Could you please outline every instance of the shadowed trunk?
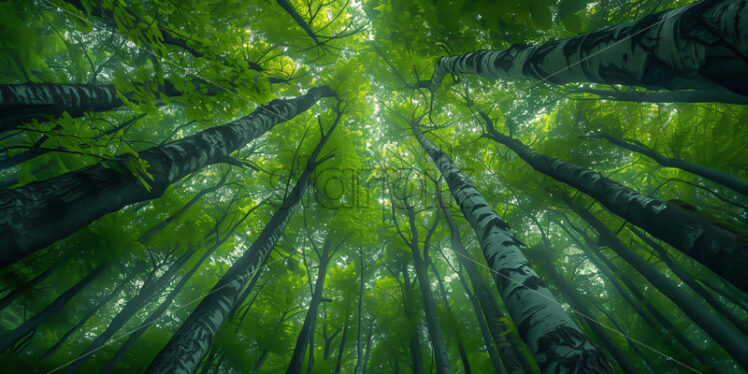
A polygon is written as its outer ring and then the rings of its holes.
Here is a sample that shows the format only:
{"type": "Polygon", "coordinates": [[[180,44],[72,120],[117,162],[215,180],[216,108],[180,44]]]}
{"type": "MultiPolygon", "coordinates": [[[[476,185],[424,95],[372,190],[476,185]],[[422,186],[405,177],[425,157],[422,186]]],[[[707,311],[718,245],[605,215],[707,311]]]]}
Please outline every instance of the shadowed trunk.
{"type": "Polygon", "coordinates": [[[748,28],[744,21],[748,16],[748,8],[745,0],[705,0],[644,17],[634,22],[605,28],[564,39],[552,40],[537,46],[518,44],[502,50],[480,50],[463,55],[443,57],[438,61],[429,86],[432,92],[438,88],[445,74],[474,74],[491,79],[526,79],[561,84],[575,82],[634,85],[651,89],[727,91],[730,97],[719,101],[730,102],[733,94],[748,95],[748,61],[745,56],[748,28]]]}
{"type": "Polygon", "coordinates": [[[160,197],[169,185],[211,164],[230,162],[229,154],[265,133],[277,124],[288,120],[305,111],[322,98],[334,95],[330,88],[324,86],[310,89],[307,94],[291,99],[277,99],[259,107],[249,115],[227,124],[210,128],[176,141],[142,151],[138,155],[150,165],[148,171],[154,178],[147,180],[150,190],[126,168],[117,169],[99,164],[64,174],[58,177],[43,181],[31,183],[15,189],[0,191],[0,267],[10,264],[86,226],[101,216],[137,202],[160,197]]]}
{"type": "Polygon", "coordinates": [[[402,271],[403,277],[403,305],[406,318],[412,326],[409,326],[410,334],[409,345],[412,361],[413,374],[424,374],[423,358],[422,355],[418,330],[418,319],[414,314],[410,307],[414,305],[413,295],[412,294],[410,278],[408,274],[407,267],[404,267],[402,271]]]}
{"type": "Polygon", "coordinates": [[[316,159],[338,123],[339,116],[330,129],[322,138],[312,153],[303,172],[294,187],[284,199],[281,205],[246,252],[235,262],[176,331],[170,340],[151,363],[146,372],[151,374],[180,372],[193,373],[207,352],[216,333],[234,308],[237,298],[253,273],[258,270],[258,263],[269,254],[291,218],[300,200],[308,185],[312,172],[321,161],[316,159]]]}
{"type": "Polygon", "coordinates": [[[500,219],[487,202],[473,185],[449,157],[424,136],[416,126],[411,124],[412,129],[419,143],[429,155],[447,182],[454,198],[475,232],[482,247],[484,256],[504,303],[522,338],[528,345],[543,373],[566,372],[608,373],[611,371],[603,354],[581,331],[564,311],[561,306],[532,268],[520,249],[523,244],[516,239],[514,233],[505,222],[500,219]]]}
{"type": "Polygon", "coordinates": [[[602,176],[598,173],[571,163],[538,153],[516,139],[507,136],[496,131],[491,123],[487,121],[488,132],[487,137],[508,147],[535,169],[594,198],[610,211],[668,243],[685,254],[701,263],[728,280],[744,291],[748,289],[748,272],[744,271],[748,266],[748,239],[717,225],[705,218],[673,204],[649,197],[602,176]]]}

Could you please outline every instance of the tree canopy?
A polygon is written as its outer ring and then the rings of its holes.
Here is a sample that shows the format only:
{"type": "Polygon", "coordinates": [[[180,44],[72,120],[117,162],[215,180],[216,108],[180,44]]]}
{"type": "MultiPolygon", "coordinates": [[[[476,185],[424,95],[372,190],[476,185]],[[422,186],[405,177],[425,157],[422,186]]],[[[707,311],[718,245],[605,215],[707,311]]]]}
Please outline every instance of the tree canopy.
{"type": "Polygon", "coordinates": [[[0,359],[6,372],[293,373],[728,373],[748,370],[748,34],[748,5],[745,0],[658,1],[580,0],[354,0],[145,0],[0,0],[0,197],[0,359]]]}

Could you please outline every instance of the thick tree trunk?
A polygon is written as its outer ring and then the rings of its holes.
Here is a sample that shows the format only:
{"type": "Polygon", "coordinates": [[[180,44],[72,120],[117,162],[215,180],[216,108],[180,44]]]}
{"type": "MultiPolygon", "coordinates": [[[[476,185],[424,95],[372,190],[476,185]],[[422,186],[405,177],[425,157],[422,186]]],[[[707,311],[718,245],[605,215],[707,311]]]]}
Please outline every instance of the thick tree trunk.
{"type": "Polygon", "coordinates": [[[463,213],[473,228],[482,247],[485,259],[491,271],[501,296],[523,340],[528,344],[542,372],[547,373],[572,372],[607,373],[611,370],[602,352],[586,337],[565,312],[532,268],[520,249],[521,244],[515,237],[508,225],[502,221],[474,186],[448,156],[427,139],[417,127],[411,125],[417,140],[432,159],[449,185],[452,194],[463,213]]]}
{"type": "Polygon", "coordinates": [[[146,281],[141,288],[136,296],[128,301],[122,309],[115,316],[104,331],[100,334],[94,340],[81,355],[66,368],[64,374],[72,374],[79,370],[93,355],[98,350],[106,344],[108,340],[128,322],[136,313],[142,309],[167,286],[171,281],[176,273],[195,251],[191,249],[189,249],[168,267],[163,275],[152,281],[146,281]]]}
{"type": "Polygon", "coordinates": [[[335,95],[330,88],[324,86],[310,89],[307,94],[291,99],[278,99],[259,107],[249,115],[224,125],[214,127],[176,141],[140,152],[139,156],[150,164],[148,171],[154,178],[148,181],[150,191],[128,169],[119,170],[99,164],[65,174],[48,180],[31,183],[15,189],[0,191],[0,268],[69,235],[104,215],[136,202],[152,199],[161,196],[168,186],[189,174],[198,171],[205,166],[228,161],[230,153],[242,147],[252,140],[260,136],[277,124],[288,120],[305,111],[322,98],[335,95]]]}
{"type": "MultiPolygon", "coordinates": [[[[706,372],[710,372],[709,367],[715,364],[714,358],[705,354],[678,329],[642,294],[634,283],[626,277],[622,275],[623,273],[604,255],[590,238],[581,230],[573,226],[575,230],[582,234],[587,245],[583,247],[578,241],[577,243],[586,250],[588,257],[606,276],[616,287],[622,295],[647,324],[665,336],[672,335],[679,345],[670,339],[669,343],[674,348],[683,348],[686,350],[682,352],[683,356],[690,354],[703,365],[699,370],[706,372]],[[635,300],[631,299],[627,291],[621,287],[616,274],[621,275],[620,280],[633,296],[635,300]],[[641,310],[643,306],[647,311],[641,310]]],[[[575,236],[569,236],[576,241],[575,236]]]]}
{"type": "Polygon", "coordinates": [[[729,353],[741,367],[748,370],[748,341],[719,318],[711,313],[696,300],[663,274],[659,272],[644,259],[618,239],[614,233],[602,222],[586,210],[573,206],[574,210],[591,226],[599,233],[600,239],[640,273],[668,298],[676,304],[680,309],[718,344],[729,353]]]}
{"type": "Polygon", "coordinates": [[[285,374],[297,374],[301,372],[304,358],[310,338],[314,333],[314,328],[322,298],[324,289],[324,282],[326,277],[328,262],[329,264],[331,247],[330,234],[325,239],[324,248],[319,260],[320,260],[317,277],[315,284],[314,291],[300,332],[297,338],[295,347],[287,369],[285,374]]]}
{"type": "Polygon", "coordinates": [[[269,254],[291,218],[296,207],[308,185],[311,174],[319,162],[317,158],[322,148],[337,124],[337,120],[322,138],[310,157],[305,169],[292,190],[286,197],[279,208],[250,247],[231,267],[183,323],[150,365],[146,372],[151,374],[162,373],[193,373],[207,352],[216,333],[234,307],[237,298],[253,273],[258,270],[258,263],[269,254]]]}
{"type": "Polygon", "coordinates": [[[131,279],[135,276],[138,271],[134,270],[131,275],[121,282],[113,290],[97,303],[89,308],[89,309],[79,321],[77,324],[72,327],[44,354],[44,358],[48,358],[55,352],[77,331],[106,304],[112,299],[119,294],[122,289],[130,283],[131,279]]]}
{"type": "Polygon", "coordinates": [[[116,365],[134,345],[138,338],[147,330],[149,326],[157,321],[166,311],[174,299],[181,291],[187,282],[195,272],[199,269],[203,262],[211,256],[214,251],[218,248],[220,244],[215,244],[208,249],[204,253],[190,269],[187,273],[184,274],[180,280],[174,287],[162,302],[139,326],[139,327],[130,334],[127,339],[114,355],[107,363],[105,367],[100,370],[98,374],[104,374],[109,373],[114,369],[116,365]]]}
{"type": "Polygon", "coordinates": [[[104,272],[108,265],[101,265],[91,272],[80,281],[60,295],[50,304],[44,309],[33,317],[19,326],[0,337],[0,354],[13,346],[18,341],[38,327],[44,321],[60,312],[70,300],[89,284],[104,272]]]}
{"type": "Polygon", "coordinates": [[[748,196],[748,181],[742,179],[738,177],[706,166],[695,164],[679,159],[669,158],[662,155],[653,150],[648,148],[641,144],[636,144],[613,137],[604,133],[601,137],[606,139],[611,143],[622,148],[644,155],[652,159],[662,166],[666,167],[677,168],[696,175],[722,185],[744,195],[748,196]]]}
{"type": "MultiPolygon", "coordinates": [[[[450,230],[452,248],[460,264],[465,268],[482,311],[485,316],[485,322],[490,332],[494,343],[503,361],[503,365],[510,374],[519,374],[532,373],[533,371],[523,354],[506,340],[513,337],[512,333],[507,334],[507,328],[501,319],[504,315],[482,276],[476,264],[470,257],[461,240],[459,228],[442,197],[441,190],[437,187],[437,197],[450,230]]],[[[478,319],[483,321],[483,316],[478,319]]]]}
{"type": "Polygon", "coordinates": [[[748,323],[740,318],[727,308],[727,306],[719,301],[710,293],[705,289],[693,278],[682,269],[667,253],[665,249],[641,231],[633,227],[628,228],[633,232],[647,244],[657,252],[659,256],[677,277],[679,278],[708,304],[746,336],[748,336],[748,323]]]}
{"type": "Polygon", "coordinates": [[[748,95],[748,60],[746,56],[748,41],[744,36],[748,31],[748,7],[745,0],[705,0],[644,17],[637,21],[581,34],[571,38],[550,41],[536,46],[521,44],[502,50],[480,50],[463,55],[442,57],[437,64],[430,84],[432,92],[438,88],[445,74],[475,74],[491,79],[527,79],[558,84],[577,82],[634,85],[654,89],[679,90],[691,89],[728,90],[741,95],[748,95]]]}
{"type": "Polygon", "coordinates": [[[504,135],[498,132],[489,125],[487,137],[507,146],[536,170],[577,189],[595,199],[612,212],[668,243],[685,254],[705,265],[743,290],[748,290],[748,272],[744,271],[748,266],[748,239],[714,224],[709,220],[680,207],[660,200],[651,198],[602,176],[598,173],[571,163],[544,155],[536,152],[516,139],[504,135]]]}
{"type": "MultiPolygon", "coordinates": [[[[707,90],[667,91],[639,91],[631,89],[625,91],[617,90],[584,88],[582,89],[568,89],[567,92],[572,93],[587,93],[597,95],[600,99],[605,100],[642,103],[693,103],[716,102],[743,105],[748,105],[748,96],[733,93],[728,91],[720,90],[707,90]]],[[[579,99],[575,97],[569,97],[573,99],[579,99]]]]}
{"type": "MultiPolygon", "coordinates": [[[[451,320],[451,325],[457,327],[458,325],[454,313],[451,309],[444,284],[435,263],[429,259],[428,263],[432,269],[438,285],[443,304],[447,314],[451,320]]],[[[458,346],[458,351],[463,365],[464,373],[468,374],[472,373],[467,354],[459,327],[454,329],[453,333],[455,334],[456,342],[458,346]]]]}

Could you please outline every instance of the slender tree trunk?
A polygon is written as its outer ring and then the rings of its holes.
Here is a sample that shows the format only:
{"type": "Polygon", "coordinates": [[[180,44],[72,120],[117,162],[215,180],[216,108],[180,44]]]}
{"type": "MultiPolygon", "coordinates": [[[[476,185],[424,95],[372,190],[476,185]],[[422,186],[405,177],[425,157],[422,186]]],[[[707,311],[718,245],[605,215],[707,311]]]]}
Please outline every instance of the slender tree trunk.
{"type": "Polygon", "coordinates": [[[31,290],[46,279],[60,267],[70,256],[63,255],[44,271],[25,284],[21,287],[16,288],[4,296],[0,301],[0,310],[4,309],[20,296],[31,290]]]}
{"type": "Polygon", "coordinates": [[[346,319],[342,333],[337,359],[336,361],[335,374],[340,374],[342,366],[342,360],[344,353],[346,339],[347,335],[347,331],[349,327],[349,314],[346,319]]]}
{"type": "Polygon", "coordinates": [[[416,126],[411,125],[417,140],[432,159],[450,187],[450,191],[473,228],[482,247],[485,259],[491,271],[501,296],[523,340],[528,344],[542,372],[546,373],[569,372],[610,373],[610,368],[602,352],[586,337],[565,312],[532,268],[520,249],[521,244],[515,237],[508,225],[502,221],[478,191],[449,157],[424,136],[416,126]]]}
{"type": "Polygon", "coordinates": [[[644,363],[648,373],[653,373],[653,364],[650,360],[639,348],[638,344],[632,340],[629,334],[619,322],[615,319],[614,315],[601,305],[597,304],[596,306],[616,327],[622,335],[626,338],[627,342],[631,348],[633,350],[641,357],[644,363]]]}
{"type": "Polygon", "coordinates": [[[229,154],[265,133],[278,123],[286,121],[305,111],[323,97],[328,97],[334,94],[329,87],[323,86],[310,89],[307,94],[291,99],[278,99],[259,107],[249,115],[227,124],[204,130],[194,135],[160,146],[153,147],[139,153],[140,157],[150,164],[148,171],[153,178],[148,180],[149,189],[127,169],[119,170],[99,164],[65,174],[48,180],[31,183],[15,189],[0,191],[0,267],[14,262],[86,226],[101,216],[137,202],[160,197],[167,187],[176,181],[211,164],[230,161],[229,154]]]}
{"type": "Polygon", "coordinates": [[[601,327],[602,326],[597,319],[588,308],[583,297],[579,293],[556,269],[550,254],[550,244],[542,226],[536,218],[531,215],[531,220],[534,221],[540,232],[543,243],[543,249],[539,251],[543,258],[541,262],[542,267],[562,294],[572,307],[576,314],[580,314],[580,320],[587,324],[588,328],[591,330],[608,353],[612,355],[624,373],[633,374],[638,372],[631,364],[625,355],[601,327]]]}
{"type": "Polygon", "coordinates": [[[356,358],[356,362],[354,370],[354,374],[360,374],[362,370],[363,350],[362,332],[363,312],[363,297],[365,286],[364,280],[365,272],[365,265],[363,255],[363,251],[359,247],[360,276],[359,283],[358,311],[357,316],[358,319],[357,324],[357,338],[356,347],[357,351],[356,358]]]}
{"type": "Polygon", "coordinates": [[[407,268],[403,268],[402,272],[403,276],[403,286],[404,288],[403,305],[406,318],[409,324],[412,324],[409,329],[410,334],[409,345],[412,359],[413,371],[414,374],[424,374],[423,358],[420,345],[420,341],[418,331],[418,319],[414,314],[411,308],[414,304],[411,286],[410,278],[408,274],[407,268]]]}
{"type": "MultiPolygon", "coordinates": [[[[462,271],[457,271],[458,277],[473,307],[479,326],[481,333],[483,337],[485,346],[493,366],[497,374],[506,374],[507,372],[502,364],[498,354],[492,343],[492,338],[485,320],[481,311],[480,305],[476,297],[470,290],[462,271]]],[[[503,343],[508,345],[508,342],[503,343]]]]}
{"type": "MultiPolygon", "coordinates": [[[[639,290],[636,285],[623,275],[621,271],[605,256],[588,236],[581,229],[571,226],[583,236],[587,245],[583,247],[587,250],[588,256],[605,275],[610,280],[617,279],[615,274],[621,274],[620,280],[626,287],[636,300],[631,300],[624,296],[645,321],[657,331],[664,335],[672,335],[675,340],[681,345],[679,346],[670,340],[670,346],[675,347],[681,347],[685,348],[684,355],[692,354],[703,366],[699,368],[701,371],[712,372],[707,369],[715,364],[714,357],[705,354],[697,347],[658,310],[639,290]],[[642,305],[649,313],[640,309],[642,305]]],[[[629,295],[625,290],[619,289],[620,295],[629,295]]]]}
{"type": "Polygon", "coordinates": [[[715,294],[716,293],[720,295],[729,301],[736,306],[740,308],[748,314],[748,298],[742,297],[741,291],[733,291],[735,294],[731,294],[730,290],[725,290],[721,288],[713,283],[702,278],[700,278],[691,273],[688,273],[691,277],[712,290],[715,294]]]}
{"type": "Polygon", "coordinates": [[[158,321],[172,303],[174,299],[181,291],[187,282],[195,272],[197,272],[204,261],[210,257],[214,251],[218,248],[220,244],[215,244],[208,249],[204,253],[190,269],[187,273],[184,274],[180,280],[174,287],[158,307],[147,317],[145,321],[140,324],[138,328],[129,335],[128,338],[109,361],[104,368],[99,371],[99,374],[104,374],[109,373],[114,369],[116,365],[135,344],[137,340],[148,328],[152,324],[158,321]]]}
{"type": "MultiPolygon", "coordinates": [[[[411,243],[409,243],[414,261],[414,266],[424,306],[424,310],[430,339],[434,353],[436,364],[437,374],[446,374],[451,373],[450,364],[447,349],[439,323],[432,291],[430,287],[431,283],[429,279],[425,263],[420,254],[414,210],[412,206],[407,207],[409,221],[412,235],[411,243]]],[[[426,239],[426,244],[424,244],[424,252],[428,252],[428,239],[426,239]]]]}
{"type": "Polygon", "coordinates": [[[742,271],[748,267],[748,239],[716,225],[705,218],[672,204],[646,196],[600,175],[593,171],[568,162],[550,157],[536,152],[519,141],[497,132],[489,123],[487,136],[499,143],[506,145],[536,170],[577,189],[595,199],[612,212],[668,243],[685,254],[705,265],[743,290],[748,290],[748,272],[742,271]]]}
{"type": "Polygon", "coordinates": [[[195,251],[191,249],[189,249],[168,267],[162,276],[151,282],[146,281],[136,296],[128,301],[122,309],[115,316],[104,331],[98,336],[94,340],[81,355],[66,368],[64,374],[72,374],[79,370],[93,355],[98,350],[139,311],[145,307],[149,302],[166,288],[173,278],[176,273],[184,264],[195,251]]]}
{"type": "MultiPolygon", "coordinates": [[[[476,264],[470,257],[461,240],[459,229],[441,194],[441,190],[437,186],[437,197],[450,230],[452,248],[460,264],[465,268],[482,311],[485,316],[485,322],[490,332],[495,345],[503,361],[503,365],[509,374],[519,374],[532,373],[533,371],[523,354],[507,341],[507,337],[512,338],[512,334],[507,336],[507,328],[501,319],[505,316],[491,293],[476,264]]],[[[478,319],[483,321],[483,316],[478,319]]]]}
{"type": "Polygon", "coordinates": [[[85,277],[73,286],[59,296],[43,310],[30,319],[26,321],[19,326],[0,337],[0,353],[4,352],[25,336],[30,333],[40,325],[44,321],[60,312],[70,300],[89,284],[104,272],[108,265],[101,265],[91,272],[85,277]]]}
{"type": "Polygon", "coordinates": [[[299,27],[314,41],[316,45],[320,45],[320,42],[317,37],[316,33],[312,30],[310,26],[298,12],[288,0],[276,0],[276,3],[281,7],[289,14],[299,27]]]}
{"type": "Polygon", "coordinates": [[[251,275],[258,270],[258,262],[269,255],[279,237],[288,223],[309,182],[310,177],[314,169],[319,163],[317,159],[325,143],[338,123],[338,119],[320,141],[310,157],[305,169],[292,190],[284,199],[282,204],[250,247],[230,268],[178,329],[167,344],[152,362],[146,372],[150,374],[182,372],[189,373],[194,372],[207,351],[216,333],[233,308],[241,291],[251,275]]]}
{"type": "Polygon", "coordinates": [[[301,372],[304,356],[306,352],[310,336],[314,333],[313,329],[317,318],[319,306],[321,305],[324,288],[324,283],[326,276],[327,268],[330,258],[331,243],[329,234],[325,239],[324,248],[319,260],[320,260],[317,278],[315,282],[314,290],[304,322],[300,332],[297,338],[296,343],[286,374],[297,374],[301,372]]]}
{"type": "Polygon", "coordinates": [[[745,55],[748,46],[745,38],[748,28],[744,21],[748,16],[748,9],[744,0],[705,0],[644,17],[637,21],[581,34],[567,39],[553,40],[536,46],[521,44],[502,50],[480,50],[463,55],[442,57],[437,64],[429,86],[433,93],[438,87],[445,74],[475,74],[491,79],[527,79],[558,84],[577,82],[634,85],[652,89],[683,90],[691,89],[726,90],[742,95],[748,95],[748,61],[745,55]]]}
{"type": "Polygon", "coordinates": [[[672,301],[695,323],[710,336],[731,355],[741,367],[748,370],[748,341],[719,318],[711,313],[696,300],[663,274],[659,272],[643,258],[637,254],[617,238],[613,232],[603,223],[586,210],[573,206],[571,207],[591,226],[600,234],[600,238],[613,250],[640,273],[668,298],[672,301]]]}
{"type": "MultiPolygon", "coordinates": [[[[734,175],[722,172],[707,166],[695,164],[679,159],[665,157],[653,150],[646,147],[640,143],[634,143],[625,141],[606,134],[600,135],[616,146],[644,155],[652,159],[662,166],[680,169],[693,174],[722,185],[744,195],[748,196],[748,181],[742,179],[734,175]]],[[[748,100],[748,96],[745,96],[746,100],[748,100]]]]}
{"type": "MultiPolygon", "coordinates": [[[[314,366],[315,358],[314,350],[315,348],[314,333],[312,333],[309,337],[309,360],[307,366],[307,374],[311,374],[314,366]]],[[[316,322],[315,320],[312,327],[312,331],[316,331],[316,322]]]]}
{"type": "Polygon", "coordinates": [[[55,352],[77,331],[106,304],[112,299],[120,293],[123,288],[127,285],[138,272],[136,269],[129,276],[118,285],[108,294],[101,300],[90,308],[79,321],[77,324],[72,327],[44,354],[44,358],[48,358],[55,352]]]}
{"type": "Polygon", "coordinates": [[[363,360],[362,367],[362,374],[366,374],[367,372],[368,362],[370,354],[371,348],[371,343],[373,336],[373,324],[369,324],[369,329],[367,335],[367,342],[363,360]]]}
{"type": "Polygon", "coordinates": [[[641,231],[633,227],[628,228],[645,242],[645,243],[658,252],[659,256],[671,271],[702,298],[708,304],[746,336],[748,336],[748,323],[741,319],[730,310],[699,284],[676,263],[670,258],[665,249],[654,241],[641,231]]]}
{"type": "Polygon", "coordinates": [[[441,297],[447,314],[451,320],[451,325],[457,327],[453,331],[455,335],[459,354],[463,365],[464,373],[471,374],[472,372],[469,362],[460,330],[457,323],[455,315],[450,306],[445,287],[435,263],[429,259],[428,264],[429,264],[436,279],[440,292],[441,297]]]}

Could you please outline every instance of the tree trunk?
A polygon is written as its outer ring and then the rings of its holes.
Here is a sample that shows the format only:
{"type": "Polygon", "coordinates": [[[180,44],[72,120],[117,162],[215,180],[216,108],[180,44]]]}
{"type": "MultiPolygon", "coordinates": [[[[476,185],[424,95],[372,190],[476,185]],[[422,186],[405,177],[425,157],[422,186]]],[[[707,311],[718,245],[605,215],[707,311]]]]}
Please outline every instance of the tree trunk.
{"type": "Polygon", "coordinates": [[[628,333],[620,323],[615,319],[614,315],[601,305],[597,304],[596,306],[616,327],[622,335],[626,338],[627,342],[632,349],[641,357],[644,363],[648,373],[653,373],[653,365],[649,358],[640,350],[638,344],[632,339],[628,333]]]}
{"type": "Polygon", "coordinates": [[[14,262],[86,226],[101,216],[131,204],[161,196],[168,186],[189,174],[198,171],[205,166],[230,160],[228,155],[268,131],[276,124],[288,120],[305,111],[323,97],[328,97],[334,94],[329,87],[323,86],[310,89],[307,94],[291,99],[278,99],[259,107],[249,115],[227,124],[210,128],[188,137],[160,146],[153,147],[139,153],[140,157],[148,162],[150,166],[148,170],[154,179],[148,181],[149,189],[127,169],[119,170],[99,164],[65,174],[48,180],[31,183],[15,189],[0,191],[0,243],[4,243],[0,252],[0,267],[14,262]]]}
{"type": "Polygon", "coordinates": [[[748,30],[744,21],[748,16],[748,7],[745,0],[705,0],[644,17],[637,21],[581,34],[567,39],[553,40],[537,46],[521,44],[502,50],[480,50],[463,55],[442,57],[437,64],[430,85],[431,92],[435,91],[446,73],[459,74],[475,74],[491,79],[527,79],[558,84],[574,82],[587,82],[641,86],[651,89],[682,90],[692,89],[725,90],[748,96],[748,61],[745,56],[748,46],[744,37],[748,30]]]}
{"type": "Polygon", "coordinates": [[[252,274],[258,270],[258,262],[269,255],[279,237],[288,223],[307,186],[313,170],[320,163],[317,159],[322,148],[339,121],[337,120],[322,138],[312,153],[303,172],[293,189],[284,199],[279,208],[250,247],[230,268],[177,330],[167,344],[152,362],[146,372],[150,374],[180,372],[193,373],[206,353],[216,333],[233,308],[238,296],[252,274]]]}
{"type": "Polygon", "coordinates": [[[403,294],[403,304],[406,320],[412,325],[409,332],[411,335],[409,341],[410,353],[411,351],[413,374],[424,374],[423,358],[420,346],[420,342],[418,330],[418,319],[414,314],[410,306],[414,305],[410,279],[408,273],[407,268],[403,268],[403,285],[404,289],[403,294]]]}
{"type": "Polygon", "coordinates": [[[363,297],[365,285],[364,281],[365,265],[363,256],[363,252],[359,247],[360,274],[359,287],[358,308],[357,319],[358,317],[357,325],[356,362],[354,370],[354,374],[360,374],[362,370],[363,350],[362,331],[363,301],[363,297]]]}
{"type": "MultiPolygon", "coordinates": [[[[428,264],[429,264],[435,277],[437,280],[437,284],[439,288],[441,297],[447,314],[451,320],[451,325],[456,327],[458,326],[455,315],[450,306],[445,287],[435,263],[429,259],[428,264]]],[[[463,365],[464,373],[468,374],[472,373],[467,354],[459,327],[453,330],[455,335],[459,354],[463,365]]]]}
{"type": "Polygon", "coordinates": [[[0,337],[0,353],[4,352],[11,347],[18,341],[38,327],[44,321],[60,312],[70,300],[95,279],[102,274],[109,265],[101,265],[91,272],[80,281],[60,295],[50,304],[44,309],[33,317],[19,326],[0,337]]]}
{"type": "Polygon", "coordinates": [[[342,366],[342,360],[344,352],[346,339],[347,335],[347,331],[349,326],[349,314],[346,319],[342,333],[337,359],[336,361],[335,374],[340,374],[342,366]]]}
{"type": "MultiPolygon", "coordinates": [[[[652,159],[662,166],[680,169],[693,174],[722,185],[744,195],[748,196],[748,181],[742,179],[736,176],[716,170],[710,167],[691,163],[680,159],[669,158],[662,155],[653,150],[646,147],[640,143],[635,144],[604,134],[601,136],[613,144],[619,147],[644,155],[652,159]]],[[[748,96],[745,97],[748,101],[748,96]]]]}
{"type": "Polygon", "coordinates": [[[137,269],[118,285],[114,289],[95,305],[90,308],[79,321],[77,324],[72,327],[44,354],[44,358],[49,358],[57,350],[77,331],[106,304],[113,298],[118,295],[123,288],[127,285],[138,272],[137,269]]]}
{"type": "Polygon", "coordinates": [[[148,328],[152,324],[158,321],[172,303],[174,299],[181,291],[187,282],[195,272],[199,269],[203,262],[211,256],[214,251],[218,248],[220,244],[214,244],[201,256],[188,272],[184,274],[178,283],[174,287],[158,307],[147,317],[145,321],[140,324],[138,328],[131,333],[128,338],[109,361],[104,368],[99,371],[99,374],[104,374],[109,373],[114,369],[116,365],[134,345],[137,340],[148,328]]]}
{"type": "Polygon", "coordinates": [[[628,228],[645,242],[645,243],[658,252],[659,256],[668,267],[679,278],[702,298],[708,304],[732,324],[747,337],[748,335],[748,324],[736,315],[699,284],[676,263],[670,257],[664,248],[651,239],[643,232],[633,227],[628,228]]]}
{"type": "Polygon", "coordinates": [[[196,251],[189,249],[176,260],[169,267],[159,278],[153,281],[146,281],[141,288],[136,296],[128,301],[122,309],[115,316],[104,331],[100,334],[94,340],[81,355],[67,367],[64,374],[72,374],[79,370],[93,355],[97,351],[139,311],[149,304],[149,302],[166,288],[173,278],[176,273],[190,257],[196,251]]]}
{"type": "Polygon", "coordinates": [[[599,233],[600,239],[640,273],[659,290],[672,301],[693,321],[717,343],[731,355],[741,367],[748,370],[748,341],[719,318],[711,313],[696,300],[663,274],[659,272],[643,258],[637,254],[617,238],[613,232],[603,223],[586,210],[573,206],[571,207],[591,226],[599,233]]]}
{"type": "Polygon", "coordinates": [[[26,283],[21,287],[16,288],[4,296],[0,301],[0,311],[4,309],[20,296],[31,290],[46,279],[60,267],[70,256],[63,255],[44,271],[26,283]]]}
{"type": "MultiPolygon", "coordinates": [[[[414,266],[424,306],[424,310],[429,336],[435,356],[437,374],[446,374],[451,373],[450,364],[447,349],[439,323],[435,304],[430,286],[431,285],[424,260],[420,254],[414,210],[412,206],[408,206],[407,209],[412,235],[411,243],[408,243],[410,247],[414,261],[414,266]]],[[[426,239],[426,244],[424,244],[424,257],[428,250],[428,239],[426,239]]]]}
{"type": "Polygon", "coordinates": [[[611,338],[606,333],[597,319],[587,307],[584,297],[556,270],[550,252],[550,244],[542,226],[536,218],[531,215],[531,219],[539,229],[543,243],[543,249],[539,251],[542,256],[541,266],[549,276],[554,284],[569,303],[575,313],[580,315],[579,320],[584,321],[608,353],[612,355],[624,373],[633,374],[638,372],[629,362],[627,358],[611,338]]]}
{"type": "Polygon", "coordinates": [[[742,270],[748,268],[748,239],[714,224],[708,219],[673,204],[648,197],[583,167],[538,153],[517,140],[506,136],[498,132],[489,124],[487,137],[507,146],[536,170],[577,189],[595,199],[612,212],[670,244],[677,249],[708,267],[731,282],[744,291],[748,290],[748,272],[742,270]]]}
{"type": "MultiPolygon", "coordinates": [[[[459,228],[442,197],[441,190],[437,186],[437,197],[450,231],[452,248],[460,264],[465,268],[482,311],[485,316],[485,321],[497,350],[502,358],[503,364],[509,374],[521,374],[532,373],[533,371],[523,354],[507,341],[507,328],[501,319],[504,315],[482,276],[476,264],[470,257],[461,240],[459,228]]],[[[509,339],[514,336],[510,332],[509,339]]],[[[482,315],[479,320],[483,320],[482,315]]]]}
{"type": "MultiPolygon", "coordinates": [[[[639,91],[632,89],[624,91],[619,90],[601,89],[581,88],[583,89],[568,89],[567,92],[574,93],[585,93],[597,95],[600,99],[605,100],[642,103],[695,103],[718,102],[741,105],[748,105],[748,96],[733,93],[728,91],[715,89],[711,90],[707,89],[680,91],[639,91]]],[[[575,97],[569,97],[575,99],[575,97]]]]}
{"type": "MultiPolygon", "coordinates": [[[[658,310],[639,290],[636,285],[627,278],[620,274],[623,274],[599,249],[592,240],[581,229],[571,226],[576,230],[583,235],[587,245],[583,247],[587,250],[588,257],[606,276],[614,285],[619,283],[612,280],[617,278],[615,274],[621,275],[620,279],[636,300],[631,300],[626,291],[622,288],[618,290],[624,297],[648,324],[663,335],[672,334],[673,338],[685,349],[684,355],[691,355],[703,365],[699,370],[709,372],[708,369],[715,364],[714,358],[704,353],[697,347],[658,310]],[[641,309],[642,305],[649,313],[641,309]]],[[[675,348],[679,346],[671,340],[670,345],[675,348]]],[[[570,236],[575,240],[577,238],[570,236]]]]}
{"type": "Polygon", "coordinates": [[[481,244],[486,261],[497,285],[500,294],[523,339],[528,345],[543,373],[568,372],[609,373],[610,369],[603,354],[581,331],[564,311],[532,268],[520,249],[521,244],[515,237],[508,225],[500,219],[487,202],[467,178],[448,156],[427,139],[416,126],[411,125],[417,140],[429,155],[449,185],[451,192],[476,234],[481,244]]]}
{"type": "Polygon", "coordinates": [[[321,303],[324,289],[324,283],[330,258],[330,252],[331,248],[330,235],[325,238],[324,248],[319,260],[320,260],[317,277],[315,284],[314,291],[300,332],[297,338],[295,347],[287,369],[285,374],[297,374],[301,371],[310,336],[314,333],[314,327],[318,313],[318,310],[321,303]]]}
{"type": "Polygon", "coordinates": [[[369,330],[367,336],[367,342],[363,360],[362,369],[362,374],[366,374],[367,372],[368,362],[371,350],[371,343],[373,335],[372,331],[373,329],[373,324],[369,324],[369,330]]]}

